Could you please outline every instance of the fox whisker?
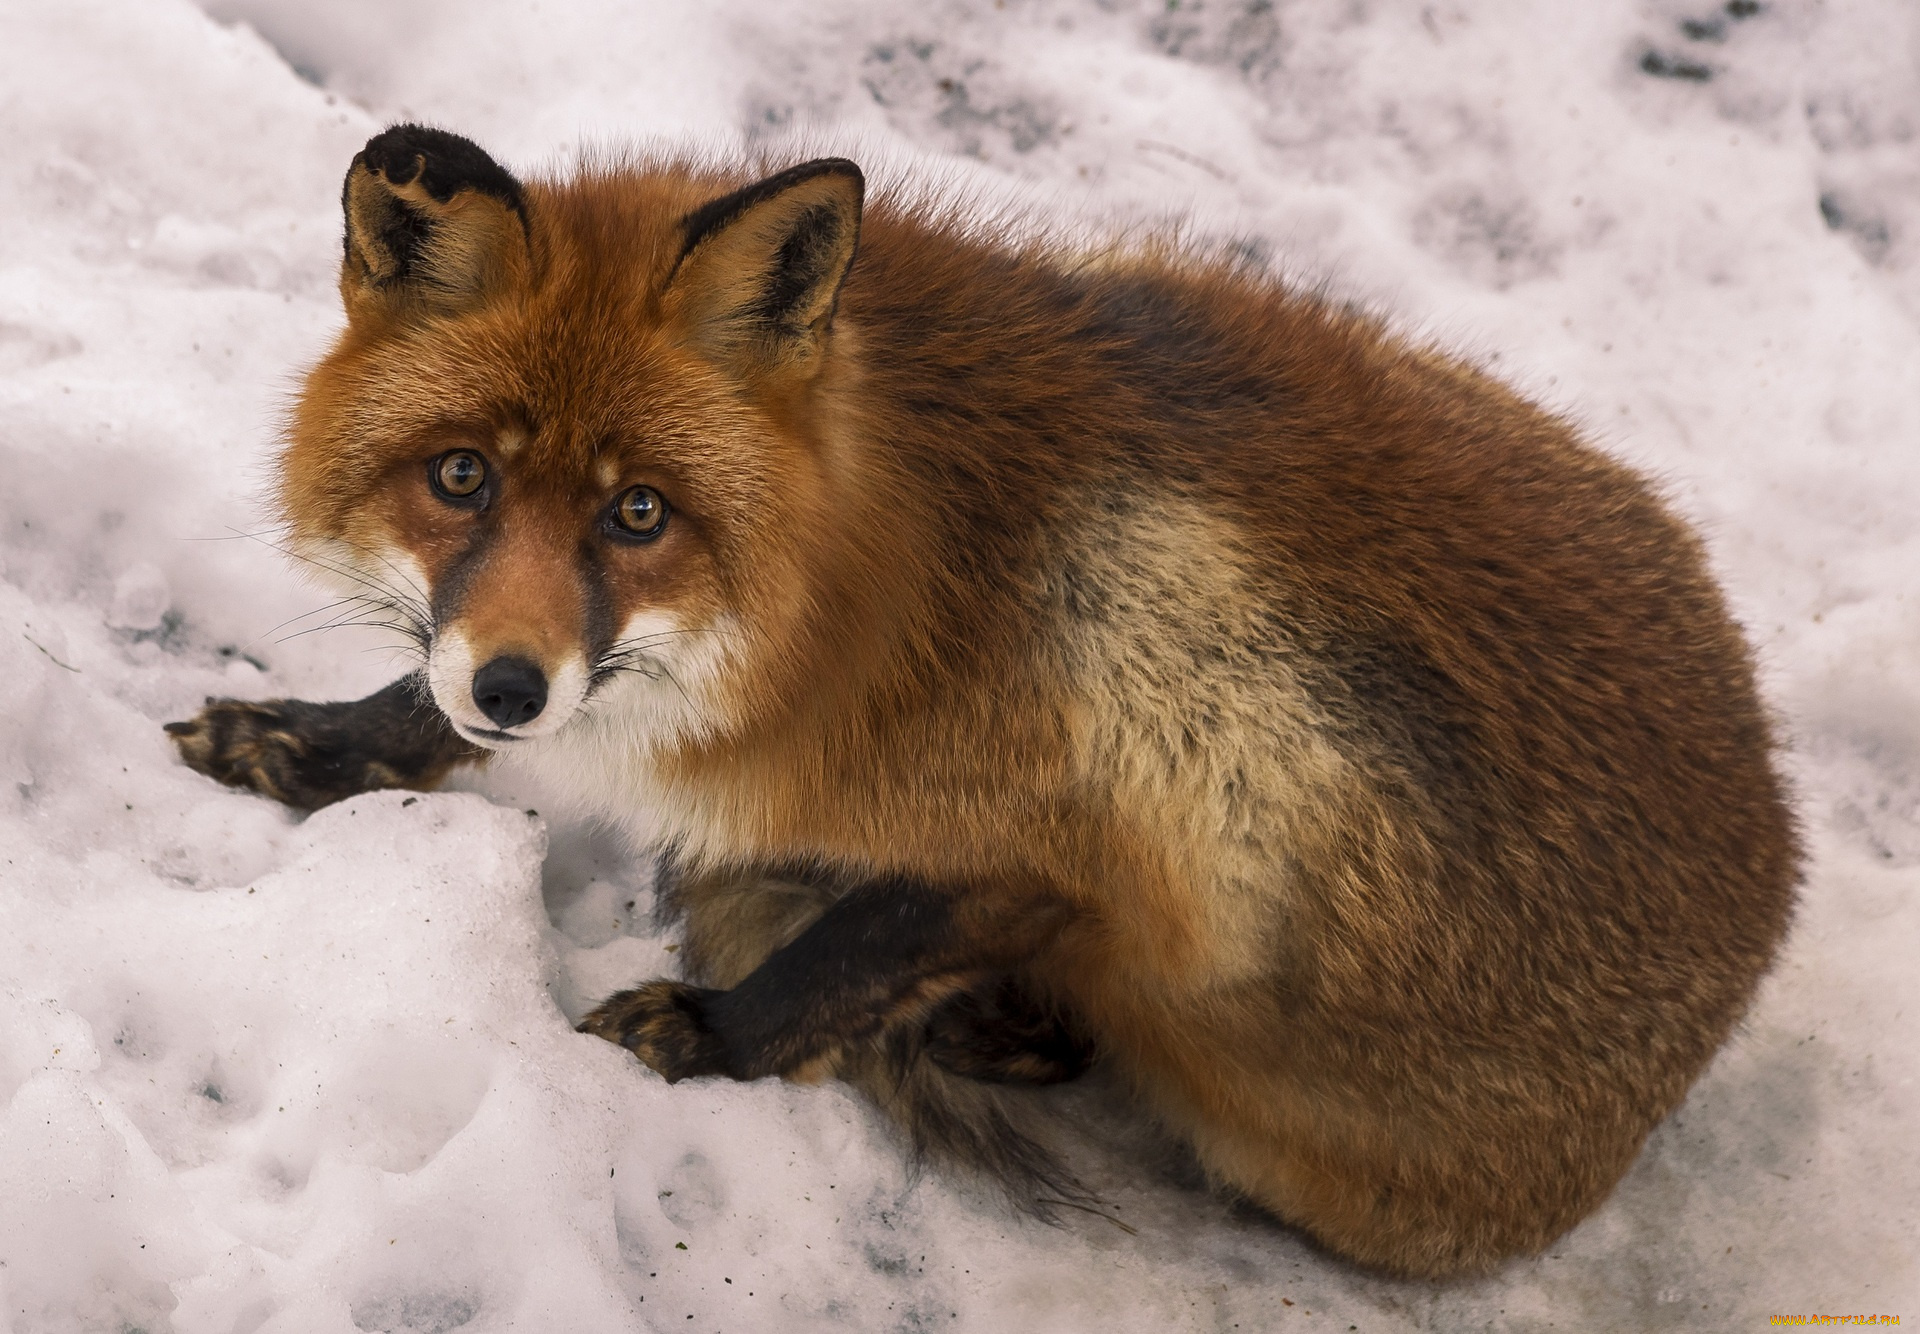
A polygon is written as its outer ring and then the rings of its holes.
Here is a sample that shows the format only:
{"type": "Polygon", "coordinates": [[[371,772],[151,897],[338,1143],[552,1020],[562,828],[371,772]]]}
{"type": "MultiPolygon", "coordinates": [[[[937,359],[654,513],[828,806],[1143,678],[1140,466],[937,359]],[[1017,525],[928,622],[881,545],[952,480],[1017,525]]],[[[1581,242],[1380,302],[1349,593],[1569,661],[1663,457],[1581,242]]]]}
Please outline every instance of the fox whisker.
{"type": "Polygon", "coordinates": [[[278,638],[275,643],[283,643],[313,631],[358,626],[400,630],[423,653],[430,648],[435,628],[429,602],[412,578],[389,559],[356,543],[342,540],[343,545],[382,564],[409,587],[407,591],[364,569],[304,552],[287,542],[236,531],[235,535],[256,541],[279,553],[362,586],[367,591],[349,595],[323,607],[280,623],[260,638],[314,616],[332,613],[337,608],[346,607],[352,615],[331,615],[327,621],[278,638]],[[388,613],[368,619],[359,613],[388,613]]]}

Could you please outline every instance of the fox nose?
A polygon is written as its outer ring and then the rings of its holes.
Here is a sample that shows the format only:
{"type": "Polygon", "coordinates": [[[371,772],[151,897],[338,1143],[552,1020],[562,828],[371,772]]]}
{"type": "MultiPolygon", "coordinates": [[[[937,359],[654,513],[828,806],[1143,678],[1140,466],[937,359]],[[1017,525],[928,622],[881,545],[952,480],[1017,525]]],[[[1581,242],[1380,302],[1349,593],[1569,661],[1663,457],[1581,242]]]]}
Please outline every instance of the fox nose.
{"type": "Polygon", "coordinates": [[[494,659],[478,670],[473,678],[472,695],[477,707],[499,727],[504,729],[532,721],[542,712],[547,696],[547,683],[541,668],[524,659],[510,656],[503,656],[494,659]]]}

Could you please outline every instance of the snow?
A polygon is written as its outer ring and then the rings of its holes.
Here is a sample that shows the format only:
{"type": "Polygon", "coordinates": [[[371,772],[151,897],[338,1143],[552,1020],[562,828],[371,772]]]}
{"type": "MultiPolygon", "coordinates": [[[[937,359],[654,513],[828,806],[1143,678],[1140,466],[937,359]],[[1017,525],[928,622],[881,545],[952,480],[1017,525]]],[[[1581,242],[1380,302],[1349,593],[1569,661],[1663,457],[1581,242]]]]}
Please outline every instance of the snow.
{"type": "Polygon", "coordinates": [[[1905,0],[1737,5],[1044,0],[671,5],[251,0],[76,0],[0,8],[0,469],[0,817],[0,1329],[15,1331],[431,1331],[684,1329],[1742,1329],[1793,1312],[1920,1314],[1920,1051],[1920,673],[1920,11],[1905,0]],[[885,182],[929,184],[1082,226],[1137,227],[1183,218],[1485,362],[1657,477],[1707,535],[1718,570],[1761,652],[1814,853],[1795,936],[1747,1024],[1603,1209],[1545,1254],[1465,1285],[1404,1284],[1364,1274],[1170,1177],[1085,1093],[1068,1100],[1091,1127],[1079,1161],[1115,1217],[1027,1223],[960,1181],[911,1176],[885,1126],[836,1086],[665,1084],[568,1022],[607,990],[673,968],[673,941],[652,927],[648,866],[608,836],[494,780],[435,795],[370,794],[304,820],[182,769],[158,728],[212,693],[347,698],[397,675],[400,659],[367,631],[318,632],[320,599],[272,548],[260,505],[275,425],[294,377],[337,328],[338,179],[366,136],[405,115],[468,132],[519,170],[560,167],[593,144],[661,140],[727,151],[799,143],[852,151],[885,182]]]}

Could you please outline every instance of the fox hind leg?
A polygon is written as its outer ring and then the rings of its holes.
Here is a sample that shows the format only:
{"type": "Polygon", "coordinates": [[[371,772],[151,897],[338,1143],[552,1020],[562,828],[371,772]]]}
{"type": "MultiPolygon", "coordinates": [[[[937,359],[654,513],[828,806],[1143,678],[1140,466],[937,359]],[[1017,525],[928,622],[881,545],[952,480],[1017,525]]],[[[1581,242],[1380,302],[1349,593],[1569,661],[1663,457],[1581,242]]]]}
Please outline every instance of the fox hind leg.
{"type": "Polygon", "coordinates": [[[658,878],[659,894],[665,916],[682,922],[685,975],[704,986],[725,990],[738,985],[775,951],[791,943],[830,907],[847,886],[811,867],[727,866],[692,868],[670,854],[662,860],[658,878]]]}
{"type": "Polygon", "coordinates": [[[417,674],[399,680],[359,701],[321,703],[293,700],[249,701],[211,698],[195,718],[165,725],[188,766],[229,786],[247,788],[302,810],[314,810],[364,791],[388,788],[431,788],[457,763],[477,759],[485,752],[460,738],[432,701],[423,677],[417,674]]]}
{"type": "Polygon", "coordinates": [[[1046,1145],[1034,1091],[1013,1086],[1060,1082],[1085,1070],[1093,1050],[1069,1019],[1024,990],[1008,944],[1046,935],[1051,913],[1015,910],[1000,922],[967,921],[966,895],[903,879],[840,883],[820,874],[739,870],[664,877],[664,901],[685,915],[688,971],[706,986],[659,979],[607,998],[578,1027],[623,1047],[671,1081],[700,1075],[836,1077],[863,1091],[908,1136],[916,1156],[971,1170],[1000,1185],[1016,1206],[1046,1217],[1061,1201],[1080,1201],[1085,1194],[1046,1145]]]}
{"type": "MultiPolygon", "coordinates": [[[[670,911],[684,919],[687,975],[706,988],[728,990],[741,983],[775,952],[793,943],[841,897],[849,883],[815,867],[723,867],[694,870],[668,859],[661,872],[662,895],[670,911]]],[[[1085,1072],[1093,1057],[1093,1046],[1070,1016],[1042,999],[1012,971],[987,975],[938,1004],[927,1018],[919,1041],[928,1057],[951,1074],[991,1083],[1039,1085],[1067,1081],[1085,1072]]]]}
{"type": "MultiPolygon", "coordinates": [[[[923,1030],[886,1040],[884,1026],[835,1045],[852,1046],[877,1037],[897,1059],[904,1051],[924,1055],[949,1074],[980,1083],[1041,1086],[1069,1081],[1086,1072],[1095,1057],[1093,1044],[1064,1016],[1044,1006],[1006,974],[950,996],[926,1019],[923,1030]]],[[[610,997],[582,1020],[579,1029],[624,1047],[671,1082],[702,1075],[744,1075],[730,1060],[727,1041],[707,1018],[709,1010],[725,992],[662,978],[610,997]]],[[[778,1071],[746,1065],[757,1073],[795,1074],[805,1063],[778,1071]]],[[[846,1051],[836,1051],[834,1065],[846,1064],[846,1051]]]]}
{"type": "Polygon", "coordinates": [[[924,1049],[931,1060],[952,1074],[990,1083],[1044,1085],[1076,1079],[1090,1067],[1095,1055],[1094,1045],[1071,1016],[1041,1000],[1012,973],[995,976],[946,1000],[927,1020],[924,1049]]]}

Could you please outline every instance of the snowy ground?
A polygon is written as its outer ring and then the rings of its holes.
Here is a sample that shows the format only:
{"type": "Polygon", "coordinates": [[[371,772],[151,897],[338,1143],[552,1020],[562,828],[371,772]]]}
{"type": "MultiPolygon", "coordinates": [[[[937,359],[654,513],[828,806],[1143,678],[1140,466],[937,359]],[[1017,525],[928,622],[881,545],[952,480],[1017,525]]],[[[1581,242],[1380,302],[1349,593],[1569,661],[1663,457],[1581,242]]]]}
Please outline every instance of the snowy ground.
{"type": "Polygon", "coordinates": [[[1156,1330],[1751,1329],[1784,1312],[1920,1314],[1920,970],[1920,99],[1920,9],[1909,0],[1444,4],[1219,0],[652,5],[262,0],[6,0],[0,28],[0,808],[0,1330],[47,1331],[1156,1330]],[[1184,215],[1484,360],[1659,477],[1705,529],[1784,721],[1814,857],[1795,938],[1748,1024],[1605,1207],[1549,1253],[1472,1284],[1440,1287],[1380,1281],[1112,1152],[1089,1168],[1117,1217],[1029,1225],[947,1180],[909,1180],[886,1130],[840,1089],[663,1083],[567,1021],[602,991],[673,965],[648,922],[647,868],[592,831],[534,814],[529,793],[368,796],[303,821],[181,769],[158,728],[209,694],[351,696],[397,673],[395,658],[352,631],[290,637],[320,601],[253,532],[274,420],[293,376],[336,329],[337,182],[360,142],[400,115],[469,132],[521,171],[563,165],[584,140],[810,141],[1060,214],[1135,224],[1184,215]]]}

